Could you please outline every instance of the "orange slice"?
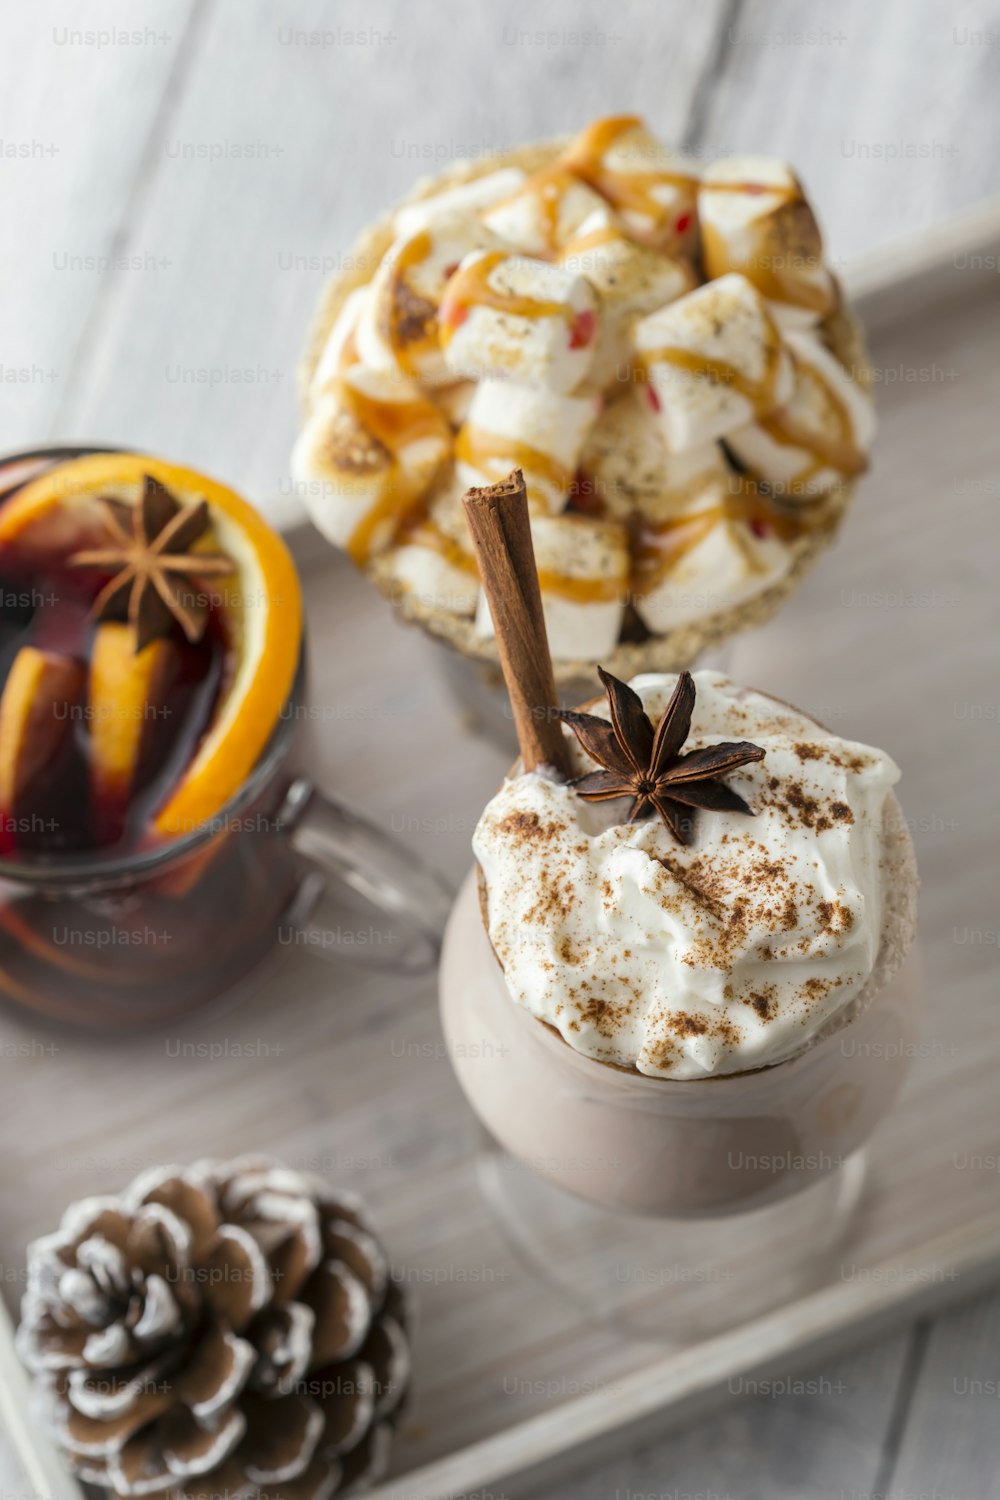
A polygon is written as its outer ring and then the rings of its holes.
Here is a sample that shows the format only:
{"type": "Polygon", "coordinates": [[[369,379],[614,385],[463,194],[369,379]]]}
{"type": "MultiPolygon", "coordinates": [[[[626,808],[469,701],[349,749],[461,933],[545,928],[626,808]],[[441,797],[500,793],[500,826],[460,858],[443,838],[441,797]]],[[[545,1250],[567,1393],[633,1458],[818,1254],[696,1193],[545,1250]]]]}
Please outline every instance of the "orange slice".
{"type": "Polygon", "coordinates": [[[91,780],[98,820],[106,825],[109,839],[120,831],[138,769],[146,752],[179,661],[177,649],[172,641],[157,637],[140,652],[136,651],[136,629],[129,623],[104,622],[96,630],[90,661],[88,695],[91,780]]]}
{"type": "Polygon", "coordinates": [[[301,648],[302,622],[301,592],[295,568],[285,544],[253,507],[225,486],[199,473],[142,454],[97,454],[63,464],[29,483],[0,509],[0,560],[8,547],[23,558],[55,561],[90,545],[100,529],[99,496],[109,495],[135,505],[147,473],[159,480],[184,504],[203,498],[208,504],[212,528],[195,547],[225,553],[235,562],[236,574],[213,583],[233,660],[210,723],[188,767],[153,819],[153,831],[163,837],[182,835],[203,825],[224,807],[246,781],[272,733],[293,686],[301,648]]]}
{"type": "Polygon", "coordinates": [[[71,710],[79,704],[84,678],[84,669],[77,660],[25,645],[17,653],[0,697],[0,807],[6,815],[11,813],[30,784],[46,770],[73,728],[71,710]]]}

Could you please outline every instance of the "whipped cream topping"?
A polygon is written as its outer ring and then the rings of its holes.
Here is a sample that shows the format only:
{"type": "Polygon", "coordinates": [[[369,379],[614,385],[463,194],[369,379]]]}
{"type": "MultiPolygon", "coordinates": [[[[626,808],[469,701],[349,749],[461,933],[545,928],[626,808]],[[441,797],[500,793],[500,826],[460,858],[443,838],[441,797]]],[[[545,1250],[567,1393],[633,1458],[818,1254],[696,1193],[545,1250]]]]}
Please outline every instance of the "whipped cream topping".
{"type": "MultiPolygon", "coordinates": [[[[758,1068],[792,1056],[859,997],[872,974],[881,941],[883,906],[883,813],[899,769],[883,751],[834,736],[797,711],[711,671],[696,672],[697,699],[686,751],[726,740],[749,740],[767,750],[765,758],[724,778],[755,810],[755,816],[699,811],[692,845],[680,846],[657,818],[626,825],[627,802],[587,803],[569,786],[540,773],[513,776],[489,803],[474,834],[474,850],[485,881],[489,935],[513,999],[587,1057],[654,1076],[686,1079],[758,1068]]],[[[650,673],[631,682],[655,725],[668,703],[677,677],[650,673]]],[[[577,775],[596,767],[566,731],[577,775]]],[[[589,710],[608,718],[606,699],[589,710]]]]}

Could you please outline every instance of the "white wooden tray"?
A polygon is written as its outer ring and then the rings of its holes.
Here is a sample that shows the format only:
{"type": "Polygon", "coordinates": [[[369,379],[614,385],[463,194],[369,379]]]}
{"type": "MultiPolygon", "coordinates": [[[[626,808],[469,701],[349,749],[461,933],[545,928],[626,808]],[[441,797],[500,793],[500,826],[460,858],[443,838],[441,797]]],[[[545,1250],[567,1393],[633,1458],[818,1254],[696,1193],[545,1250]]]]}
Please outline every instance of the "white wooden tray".
{"type": "MultiPolygon", "coordinates": [[[[971,1292],[1000,1273],[1000,1012],[997,1005],[996,851],[1000,842],[1000,804],[994,785],[1000,718],[996,663],[1000,558],[1000,367],[1000,212],[981,208],[928,247],[857,276],[877,369],[882,427],[876,466],[839,543],[777,621],[739,643],[736,675],[807,708],[836,730],[886,746],[903,767],[902,802],[914,829],[923,874],[922,935],[928,998],[924,1037],[904,1099],[874,1138],[868,1196],[834,1278],[772,1313],[744,1323],[733,1307],[726,1333],[670,1349],[621,1341],[561,1306],[512,1260],[480,1201],[473,1175],[474,1130],[443,1050],[432,984],[389,980],[288,947],[270,979],[239,1010],[130,1040],[71,1038],[11,1012],[0,1015],[0,1083],[8,1117],[0,1263],[8,1303],[17,1304],[26,1241],[53,1226],[71,1197],[115,1189],[147,1163],[262,1148],[362,1192],[420,1306],[415,1396],[382,1497],[511,1496],[626,1439],[722,1399],[741,1375],[788,1372],[893,1320],[971,1292]]],[[[470,832],[504,768],[505,756],[462,730],[423,637],[397,627],[381,598],[344,563],[299,532],[293,539],[306,565],[313,648],[314,760],[319,779],[381,820],[456,882],[468,863],[470,832]]],[[[671,1287],[687,1313],[726,1294],[711,1282],[671,1287]]]]}

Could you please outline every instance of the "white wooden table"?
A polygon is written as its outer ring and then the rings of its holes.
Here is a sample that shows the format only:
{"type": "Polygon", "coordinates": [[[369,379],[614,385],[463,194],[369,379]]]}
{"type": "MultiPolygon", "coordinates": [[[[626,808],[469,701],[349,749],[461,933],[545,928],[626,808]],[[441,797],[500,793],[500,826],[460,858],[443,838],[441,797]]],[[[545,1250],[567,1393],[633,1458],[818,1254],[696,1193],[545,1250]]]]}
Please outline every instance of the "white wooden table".
{"type": "MultiPolygon", "coordinates": [[[[841,0],[836,8],[810,0],[568,0],[491,0],[490,4],[249,0],[38,0],[8,9],[0,31],[0,376],[0,446],[83,436],[147,447],[206,468],[244,488],[279,518],[294,509],[285,465],[295,418],[294,369],[306,322],[324,276],[362,223],[419,172],[625,108],[643,112],[660,132],[705,155],[754,146],[790,156],[802,171],[827,224],[832,260],[841,266],[1000,189],[1000,0],[841,0]]],[[[788,1497],[982,1500],[1000,1494],[997,1390],[1000,1386],[1000,1295],[915,1327],[814,1375],[814,1395],[737,1401],[723,1416],[605,1466],[561,1493],[576,1500],[788,1497]]],[[[24,1492],[10,1459],[0,1463],[0,1489],[24,1492]]]]}

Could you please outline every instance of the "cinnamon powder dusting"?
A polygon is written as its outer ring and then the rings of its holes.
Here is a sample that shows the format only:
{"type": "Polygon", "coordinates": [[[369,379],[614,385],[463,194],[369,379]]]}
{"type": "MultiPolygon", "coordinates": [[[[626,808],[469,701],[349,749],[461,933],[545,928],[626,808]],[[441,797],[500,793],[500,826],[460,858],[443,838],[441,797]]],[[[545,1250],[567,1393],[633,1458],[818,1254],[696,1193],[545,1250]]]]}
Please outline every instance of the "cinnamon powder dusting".
{"type": "Polygon", "coordinates": [[[850,909],[839,901],[822,901],[817,904],[817,911],[822,927],[823,932],[827,935],[835,935],[850,931],[854,923],[854,916],[850,909]]]}
{"type": "MultiPolygon", "coordinates": [[[[855,821],[849,806],[842,800],[822,797],[813,793],[800,781],[784,780],[772,775],[767,781],[763,801],[764,805],[774,808],[793,827],[798,826],[821,834],[838,824],[849,826],[855,821]]],[[[798,745],[795,752],[802,758],[800,752],[805,749],[811,751],[819,747],[798,745]]]]}
{"type": "MultiPolygon", "coordinates": [[[[615,807],[578,817],[579,783],[595,776],[586,746],[574,747],[573,782],[565,791],[547,781],[510,781],[511,796],[483,819],[495,848],[499,844],[512,874],[490,935],[506,967],[531,952],[530,1007],[586,1055],[647,1073],[688,1077],[726,1069],[729,1059],[765,1057],[788,1045],[789,1029],[811,1031],[866,977],[854,955],[866,921],[865,890],[858,890],[836,851],[848,839],[869,837],[868,801],[862,788],[855,802],[852,777],[884,771],[878,755],[833,739],[812,739],[801,721],[789,724],[786,738],[743,786],[753,816],[717,821],[723,809],[700,808],[697,837],[680,847],[659,822],[619,823],[615,807]]],[[[741,706],[726,701],[725,733],[757,732],[759,718],[740,722],[741,706]]]]}
{"type": "Polygon", "coordinates": [[[557,822],[544,823],[537,811],[516,810],[508,814],[496,823],[496,827],[499,832],[513,839],[541,843],[553,843],[564,831],[564,825],[557,822]]]}

